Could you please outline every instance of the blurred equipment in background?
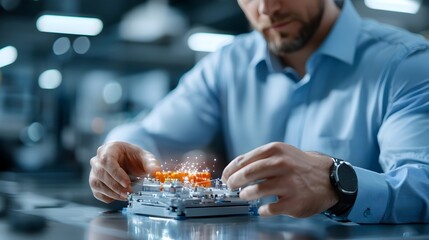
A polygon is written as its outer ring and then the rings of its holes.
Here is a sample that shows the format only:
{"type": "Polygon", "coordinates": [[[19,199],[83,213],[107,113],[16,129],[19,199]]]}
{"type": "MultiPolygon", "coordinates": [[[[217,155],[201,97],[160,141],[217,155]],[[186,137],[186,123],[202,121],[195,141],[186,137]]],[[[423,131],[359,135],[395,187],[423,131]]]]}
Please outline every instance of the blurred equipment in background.
{"type": "Polygon", "coordinates": [[[210,29],[212,33],[227,33],[231,36],[248,31],[248,25],[236,2],[220,1],[130,0],[126,1],[104,0],[85,1],[81,0],[51,0],[29,1],[0,1],[0,67],[1,71],[0,92],[0,152],[1,156],[0,170],[30,173],[46,178],[46,172],[57,173],[56,177],[68,175],[67,171],[80,173],[87,168],[89,159],[110,129],[123,122],[142,119],[159,100],[175,87],[180,76],[194,64],[202,55],[197,55],[187,45],[188,32],[190,28],[210,29]]]}

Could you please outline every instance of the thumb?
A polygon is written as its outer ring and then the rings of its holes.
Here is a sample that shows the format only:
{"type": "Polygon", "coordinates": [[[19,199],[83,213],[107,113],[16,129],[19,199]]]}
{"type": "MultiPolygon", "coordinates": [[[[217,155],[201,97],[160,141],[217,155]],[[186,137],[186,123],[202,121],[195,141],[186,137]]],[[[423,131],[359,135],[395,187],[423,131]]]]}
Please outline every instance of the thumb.
{"type": "Polygon", "coordinates": [[[142,163],[145,175],[146,174],[148,174],[154,177],[156,172],[158,171],[162,171],[161,165],[159,161],[157,160],[153,154],[145,150],[143,150],[141,154],[142,154],[141,158],[139,159],[142,159],[142,163]]]}
{"type": "Polygon", "coordinates": [[[122,151],[121,152],[125,155],[121,158],[122,160],[122,165],[125,170],[130,176],[139,177],[149,174],[153,176],[155,175],[156,171],[161,171],[160,162],[156,159],[154,155],[148,151],[130,143],[121,142],[122,151]]]}

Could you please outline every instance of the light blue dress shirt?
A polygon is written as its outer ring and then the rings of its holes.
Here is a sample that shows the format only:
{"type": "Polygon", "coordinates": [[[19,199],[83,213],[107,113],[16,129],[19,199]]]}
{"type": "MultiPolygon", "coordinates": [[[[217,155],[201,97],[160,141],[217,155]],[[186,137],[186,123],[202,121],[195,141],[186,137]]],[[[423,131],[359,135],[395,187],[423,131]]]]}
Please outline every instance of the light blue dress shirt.
{"type": "Polygon", "coordinates": [[[354,166],[358,176],[359,188],[355,204],[348,216],[349,220],[359,223],[378,223],[429,222],[429,43],[422,38],[396,28],[360,18],[349,1],[345,1],[341,14],[327,38],[306,64],[307,74],[301,78],[293,69],[281,66],[276,58],[269,54],[266,43],[260,33],[254,32],[237,37],[233,43],[206,57],[184,76],[177,88],[173,91],[141,122],[118,127],[109,134],[107,141],[128,141],[155,153],[200,148],[209,143],[217,131],[223,131],[229,159],[270,142],[281,141],[306,151],[317,151],[349,161],[354,166]]]}

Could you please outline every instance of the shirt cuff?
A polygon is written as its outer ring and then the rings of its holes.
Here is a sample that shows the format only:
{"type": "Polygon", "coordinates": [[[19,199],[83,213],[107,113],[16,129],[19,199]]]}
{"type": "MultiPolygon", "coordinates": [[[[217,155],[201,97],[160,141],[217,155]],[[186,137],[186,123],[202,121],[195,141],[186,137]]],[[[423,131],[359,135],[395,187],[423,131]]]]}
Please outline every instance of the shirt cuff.
{"type": "Polygon", "coordinates": [[[389,189],[384,175],[379,173],[374,172],[364,169],[358,167],[354,167],[358,178],[358,192],[356,200],[351,210],[348,215],[348,220],[358,223],[378,223],[382,220],[385,213],[388,202],[389,196],[389,189]]]}

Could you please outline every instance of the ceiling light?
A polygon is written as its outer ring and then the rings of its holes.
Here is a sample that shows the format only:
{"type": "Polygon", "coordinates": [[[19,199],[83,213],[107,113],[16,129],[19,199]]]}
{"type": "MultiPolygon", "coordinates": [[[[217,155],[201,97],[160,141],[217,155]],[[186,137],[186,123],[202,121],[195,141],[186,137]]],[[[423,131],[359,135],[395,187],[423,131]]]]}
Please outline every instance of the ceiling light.
{"type": "Polygon", "coordinates": [[[370,8],[379,10],[390,11],[406,13],[415,14],[418,12],[422,4],[422,0],[365,0],[365,5],[370,8]]]}
{"type": "Polygon", "coordinates": [[[54,69],[50,69],[43,72],[39,77],[39,84],[40,88],[45,89],[54,89],[60,86],[60,85],[62,81],[62,76],[60,72],[58,70],[54,69]]]}
{"type": "Polygon", "coordinates": [[[105,85],[103,89],[103,100],[108,104],[114,104],[119,102],[122,97],[122,89],[121,85],[117,82],[110,82],[105,85]]]}
{"type": "Polygon", "coordinates": [[[119,36],[123,39],[128,41],[145,42],[150,42],[158,40],[164,37],[169,37],[180,36],[186,30],[187,22],[183,14],[170,6],[166,0],[150,0],[132,9],[125,14],[119,25],[119,36]]]}
{"type": "Polygon", "coordinates": [[[20,2],[20,0],[1,0],[0,2],[0,6],[4,8],[2,9],[8,10],[6,11],[11,11],[15,9],[19,6],[20,2]]]}
{"type": "Polygon", "coordinates": [[[94,36],[99,34],[103,28],[103,24],[101,20],[96,18],[80,17],[71,16],[49,15],[43,15],[39,17],[36,23],[37,29],[42,32],[59,33],[79,35],[83,35],[94,36]]]}
{"type": "Polygon", "coordinates": [[[85,54],[90,48],[90,41],[88,37],[82,36],[77,38],[76,38],[73,43],[73,48],[76,53],[81,54],[85,54]]]}
{"type": "Polygon", "coordinates": [[[1,49],[0,50],[0,68],[11,64],[15,62],[17,58],[18,53],[16,48],[12,46],[8,46],[1,49]]]}
{"type": "Polygon", "coordinates": [[[234,37],[233,35],[222,34],[208,33],[193,33],[188,39],[188,45],[191,50],[203,52],[213,52],[220,48],[221,47],[230,43],[233,41],[234,37]]]}
{"type": "Polygon", "coordinates": [[[60,55],[64,54],[69,50],[71,45],[70,40],[66,37],[60,37],[54,42],[53,47],[53,51],[55,55],[60,55]]]}

